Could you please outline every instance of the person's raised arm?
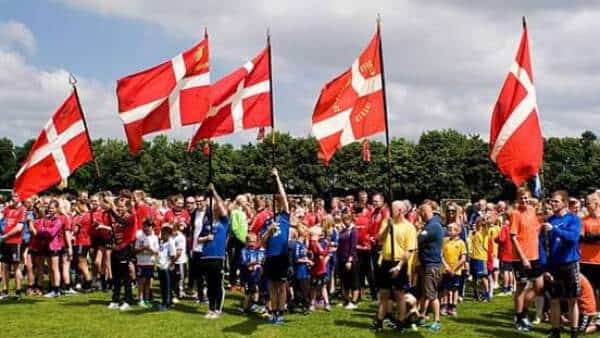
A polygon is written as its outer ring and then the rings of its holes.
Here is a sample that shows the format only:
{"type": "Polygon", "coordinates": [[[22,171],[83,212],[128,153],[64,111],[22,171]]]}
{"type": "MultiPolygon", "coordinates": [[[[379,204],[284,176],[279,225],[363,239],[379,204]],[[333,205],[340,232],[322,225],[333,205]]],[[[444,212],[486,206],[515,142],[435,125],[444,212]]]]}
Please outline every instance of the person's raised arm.
{"type": "Polygon", "coordinates": [[[289,214],[289,205],[287,195],[285,191],[284,187],[279,176],[277,168],[273,168],[272,170],[272,174],[274,177],[276,181],[278,189],[278,191],[281,196],[282,202],[281,210],[284,212],[289,214]]]}
{"type": "Polygon", "coordinates": [[[216,190],[213,184],[211,182],[209,185],[209,190],[213,195],[216,204],[222,217],[227,215],[227,210],[224,204],[222,199],[216,190]]]}

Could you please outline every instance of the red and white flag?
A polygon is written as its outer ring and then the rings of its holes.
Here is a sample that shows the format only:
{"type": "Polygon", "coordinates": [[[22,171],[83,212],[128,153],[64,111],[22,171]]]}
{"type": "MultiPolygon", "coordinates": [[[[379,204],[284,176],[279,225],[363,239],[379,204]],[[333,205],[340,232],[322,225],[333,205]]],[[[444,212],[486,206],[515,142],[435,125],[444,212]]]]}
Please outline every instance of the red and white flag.
{"type": "Polygon", "coordinates": [[[131,153],[135,154],[139,151],[142,145],[144,135],[155,132],[164,131],[202,122],[209,108],[210,82],[208,36],[202,41],[190,49],[159,65],[121,79],[117,83],[117,92],[119,113],[124,125],[131,153]]]}
{"type": "Polygon", "coordinates": [[[490,142],[490,158],[497,166],[500,172],[512,180],[515,185],[519,186],[525,181],[537,174],[543,159],[543,140],[537,110],[536,92],[533,82],[533,74],[529,49],[527,28],[523,20],[523,32],[517,54],[495,104],[491,119],[490,142]]]}
{"type": "Polygon", "coordinates": [[[16,175],[14,189],[23,200],[48,188],[66,179],[80,166],[93,159],[91,147],[83,118],[75,92],[73,92],[60,107],[46,124],[33,145],[26,160],[16,175]]]}
{"type": "Polygon", "coordinates": [[[380,36],[378,31],[367,47],[354,62],[350,68],[325,85],[321,92],[312,116],[312,133],[319,143],[319,158],[326,164],[330,161],[337,149],[352,142],[361,140],[371,135],[385,131],[384,96],[383,98],[380,46],[380,36]]]}
{"type": "Polygon", "coordinates": [[[222,78],[211,86],[210,92],[211,98],[210,109],[190,143],[188,149],[193,150],[196,143],[201,140],[221,136],[243,130],[271,126],[272,109],[270,95],[270,77],[269,46],[262,51],[262,52],[232,73],[222,78]]]}

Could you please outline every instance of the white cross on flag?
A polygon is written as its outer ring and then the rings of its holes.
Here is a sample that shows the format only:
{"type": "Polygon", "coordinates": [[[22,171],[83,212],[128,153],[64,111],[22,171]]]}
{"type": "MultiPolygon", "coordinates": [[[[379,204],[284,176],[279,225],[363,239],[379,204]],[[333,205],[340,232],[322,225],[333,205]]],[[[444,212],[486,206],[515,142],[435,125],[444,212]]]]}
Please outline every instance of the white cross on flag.
{"type": "Polygon", "coordinates": [[[26,160],[16,175],[14,189],[19,195],[23,199],[45,190],[53,185],[65,180],[80,166],[93,159],[92,151],[77,97],[74,91],[49,120],[33,145],[26,160]]]}
{"type": "Polygon", "coordinates": [[[374,134],[385,130],[385,119],[382,86],[381,61],[380,50],[380,36],[378,31],[367,47],[346,71],[325,85],[321,92],[312,116],[312,133],[319,143],[319,158],[327,165],[337,149],[352,142],[360,140],[374,134]]]}
{"type": "Polygon", "coordinates": [[[209,91],[210,81],[208,36],[200,43],[170,60],[151,68],[118,80],[117,85],[117,92],[119,113],[124,125],[131,153],[135,154],[139,151],[142,145],[144,135],[155,132],[164,131],[188,125],[200,123],[204,118],[209,106],[209,91]]]}
{"type": "Polygon", "coordinates": [[[224,77],[212,85],[210,90],[211,100],[210,109],[201,125],[189,144],[189,150],[193,150],[196,143],[201,140],[208,139],[244,130],[271,126],[272,109],[270,95],[270,77],[269,46],[250,61],[230,74],[224,77]]]}
{"type": "Polygon", "coordinates": [[[529,49],[527,27],[523,20],[523,33],[517,54],[502,88],[492,114],[490,136],[490,158],[497,166],[500,172],[512,180],[515,185],[519,186],[525,181],[537,174],[541,165],[543,156],[543,140],[537,110],[536,92],[533,82],[533,75],[529,49]]]}

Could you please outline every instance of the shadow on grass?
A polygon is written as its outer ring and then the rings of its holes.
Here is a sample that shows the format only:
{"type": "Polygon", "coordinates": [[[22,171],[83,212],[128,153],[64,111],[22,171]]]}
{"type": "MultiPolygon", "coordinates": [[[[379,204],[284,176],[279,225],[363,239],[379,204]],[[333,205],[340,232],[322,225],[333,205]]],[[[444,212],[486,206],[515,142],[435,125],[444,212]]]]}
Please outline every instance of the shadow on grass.
{"type": "Polygon", "coordinates": [[[490,337],[500,337],[504,338],[521,337],[531,337],[531,333],[527,333],[529,334],[519,332],[514,329],[513,330],[499,329],[498,328],[494,329],[483,329],[476,328],[474,331],[490,337]]]}
{"type": "MultiPolygon", "coordinates": [[[[339,326],[343,326],[356,329],[364,330],[364,332],[374,332],[370,328],[370,324],[368,323],[351,321],[347,320],[335,320],[333,325],[339,326]]],[[[404,337],[423,337],[423,334],[419,332],[407,332],[401,333],[397,330],[388,329],[384,329],[383,331],[375,333],[376,336],[383,337],[389,337],[402,335],[400,336],[404,337]]]]}
{"type": "MultiPolygon", "coordinates": [[[[258,318],[253,316],[248,317],[244,317],[247,319],[245,321],[226,327],[221,331],[224,333],[234,333],[246,336],[253,334],[257,330],[259,326],[264,325],[272,325],[265,319],[258,318]]],[[[229,314],[231,314],[239,316],[241,314],[237,311],[229,309],[224,309],[223,312],[229,314]]],[[[293,322],[293,320],[289,320],[286,316],[285,323],[288,324],[293,322]]]]}
{"type": "Polygon", "coordinates": [[[5,305],[10,305],[29,304],[34,304],[40,302],[41,299],[29,298],[22,298],[18,300],[12,297],[7,299],[0,301],[0,304],[5,305]]]}
{"type": "Polygon", "coordinates": [[[448,317],[448,320],[452,321],[458,324],[470,324],[476,326],[483,326],[493,328],[515,328],[511,322],[498,321],[497,318],[492,316],[492,318],[488,319],[479,317],[475,318],[471,317],[461,317],[457,318],[453,317],[448,317]]]}

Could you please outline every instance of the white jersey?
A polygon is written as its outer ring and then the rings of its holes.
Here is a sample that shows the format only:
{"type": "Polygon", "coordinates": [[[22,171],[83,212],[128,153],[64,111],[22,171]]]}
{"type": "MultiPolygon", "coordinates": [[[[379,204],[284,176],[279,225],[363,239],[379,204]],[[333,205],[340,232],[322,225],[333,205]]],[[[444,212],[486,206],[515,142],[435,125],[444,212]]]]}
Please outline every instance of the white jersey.
{"type": "Polygon", "coordinates": [[[159,252],[157,264],[157,267],[162,270],[169,270],[173,269],[172,258],[174,258],[176,254],[176,251],[173,239],[169,238],[168,240],[164,241],[160,241],[159,246],[159,252]]]}
{"type": "Polygon", "coordinates": [[[176,251],[181,250],[181,254],[177,260],[176,260],[175,264],[183,264],[187,263],[187,252],[186,247],[187,241],[185,236],[179,230],[174,237],[174,243],[176,251]]]}
{"type": "Polygon", "coordinates": [[[153,266],[155,262],[155,258],[159,250],[159,244],[158,237],[153,233],[146,235],[143,231],[139,230],[136,235],[135,248],[136,250],[144,248],[147,248],[155,252],[154,254],[147,252],[141,252],[136,254],[137,264],[139,266],[153,266]]]}

